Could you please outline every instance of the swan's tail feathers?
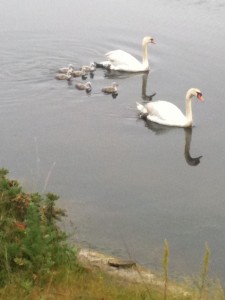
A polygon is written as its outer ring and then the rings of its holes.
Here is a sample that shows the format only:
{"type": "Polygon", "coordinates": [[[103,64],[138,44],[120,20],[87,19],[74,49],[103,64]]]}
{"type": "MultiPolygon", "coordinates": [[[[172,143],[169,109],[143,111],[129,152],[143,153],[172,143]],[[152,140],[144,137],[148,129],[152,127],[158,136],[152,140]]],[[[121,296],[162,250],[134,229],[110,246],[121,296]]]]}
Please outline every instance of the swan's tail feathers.
{"type": "Polygon", "coordinates": [[[95,62],[96,69],[97,68],[102,68],[108,70],[112,69],[111,68],[111,65],[108,61],[104,61],[99,63],[95,62]]]}
{"type": "Polygon", "coordinates": [[[148,112],[144,105],[143,105],[138,102],[137,103],[136,101],[137,109],[140,113],[140,116],[143,117],[148,115],[148,112]]]}

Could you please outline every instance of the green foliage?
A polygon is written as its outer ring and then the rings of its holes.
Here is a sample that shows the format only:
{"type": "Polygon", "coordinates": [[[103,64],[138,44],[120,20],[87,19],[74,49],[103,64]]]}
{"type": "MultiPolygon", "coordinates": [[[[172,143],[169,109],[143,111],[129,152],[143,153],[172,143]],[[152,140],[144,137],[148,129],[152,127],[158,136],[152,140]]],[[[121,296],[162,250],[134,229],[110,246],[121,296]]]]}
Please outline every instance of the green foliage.
{"type": "Polygon", "coordinates": [[[25,258],[29,263],[27,264],[30,270],[37,272],[36,270],[47,271],[53,264],[51,257],[51,255],[48,250],[48,238],[44,235],[47,230],[44,225],[41,224],[41,219],[40,212],[39,208],[35,204],[31,202],[28,208],[27,213],[26,226],[24,239],[22,240],[21,251],[21,258],[25,258]]]}
{"type": "Polygon", "coordinates": [[[23,192],[21,187],[16,180],[9,180],[6,176],[8,172],[4,169],[0,169],[0,263],[1,267],[0,272],[0,283],[3,287],[16,273],[23,272],[23,282],[32,282],[48,277],[51,272],[56,268],[62,265],[68,265],[69,268],[77,267],[76,258],[76,251],[66,243],[67,235],[60,228],[57,224],[65,214],[63,210],[56,208],[55,204],[59,197],[50,193],[43,197],[39,193],[31,194],[27,194],[23,192]]]}

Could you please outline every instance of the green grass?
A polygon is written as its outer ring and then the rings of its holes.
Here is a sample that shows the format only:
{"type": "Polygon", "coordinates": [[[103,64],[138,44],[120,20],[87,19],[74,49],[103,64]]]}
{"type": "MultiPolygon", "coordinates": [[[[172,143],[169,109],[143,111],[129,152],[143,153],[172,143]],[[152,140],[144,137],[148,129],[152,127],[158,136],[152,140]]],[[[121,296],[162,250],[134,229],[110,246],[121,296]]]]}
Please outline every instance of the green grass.
{"type": "Polygon", "coordinates": [[[194,299],[205,300],[225,300],[224,289],[219,282],[210,281],[207,277],[210,250],[206,247],[201,274],[196,280],[190,281],[182,286],[183,291],[189,291],[185,294],[180,292],[180,285],[176,290],[176,285],[170,282],[168,274],[169,250],[169,244],[165,239],[163,258],[163,275],[164,287],[145,283],[138,284],[130,283],[118,278],[113,278],[99,270],[97,271],[92,268],[86,268],[78,263],[76,247],[70,245],[67,240],[67,235],[59,226],[61,219],[66,215],[62,209],[56,207],[57,196],[49,193],[43,196],[37,193],[29,194],[24,192],[22,188],[16,180],[12,180],[7,177],[7,170],[0,168],[0,299],[9,300],[18,299],[16,300],[37,299],[43,300],[58,299],[71,300],[75,299],[92,300],[109,300],[114,299],[127,300],[176,300],[190,300],[194,299]]]}
{"type": "MultiPolygon", "coordinates": [[[[150,287],[150,294],[143,285],[124,282],[115,278],[113,278],[99,271],[85,270],[75,272],[67,269],[68,268],[59,268],[57,271],[53,272],[44,285],[37,281],[35,285],[26,280],[22,281],[15,277],[15,280],[0,290],[0,299],[22,299],[63,299],[67,300],[76,299],[98,300],[125,299],[134,300],[141,299],[145,300],[150,299],[163,299],[163,291],[156,287],[150,287]]],[[[184,296],[177,296],[174,294],[168,296],[168,299],[172,300],[179,299],[192,299],[184,296]]]]}

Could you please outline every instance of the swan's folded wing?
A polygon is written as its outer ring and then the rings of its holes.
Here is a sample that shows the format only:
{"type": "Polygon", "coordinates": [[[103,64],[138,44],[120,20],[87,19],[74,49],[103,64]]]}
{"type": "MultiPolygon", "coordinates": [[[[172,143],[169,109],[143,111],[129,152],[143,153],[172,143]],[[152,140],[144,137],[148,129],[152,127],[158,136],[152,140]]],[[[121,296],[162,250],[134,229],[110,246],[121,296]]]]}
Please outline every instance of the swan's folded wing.
{"type": "Polygon", "coordinates": [[[148,111],[148,119],[154,122],[155,122],[166,125],[172,125],[183,124],[186,120],[185,116],[183,114],[177,106],[176,106],[172,103],[165,101],[158,101],[150,103],[151,102],[146,105],[146,107],[148,111]]]}
{"type": "Polygon", "coordinates": [[[109,61],[115,66],[125,65],[125,64],[129,65],[140,64],[138,60],[134,57],[128,53],[122,50],[115,50],[107,53],[105,55],[108,61],[109,61]]]}

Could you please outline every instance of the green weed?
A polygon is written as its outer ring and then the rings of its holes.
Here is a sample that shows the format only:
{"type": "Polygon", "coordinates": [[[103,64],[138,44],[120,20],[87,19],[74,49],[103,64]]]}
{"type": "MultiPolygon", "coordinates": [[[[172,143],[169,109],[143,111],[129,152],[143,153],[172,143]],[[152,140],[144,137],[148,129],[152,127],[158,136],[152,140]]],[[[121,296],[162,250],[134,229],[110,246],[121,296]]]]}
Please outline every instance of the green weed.
{"type": "Polygon", "coordinates": [[[34,282],[38,280],[48,279],[54,269],[67,264],[69,268],[77,267],[76,258],[76,250],[66,244],[67,236],[59,227],[58,223],[65,214],[63,210],[56,208],[55,202],[58,200],[58,196],[50,193],[44,196],[37,193],[33,194],[27,194],[23,192],[21,187],[17,181],[13,180],[9,180],[6,176],[8,171],[2,168],[0,172],[0,263],[1,267],[0,272],[0,283],[2,287],[11,280],[16,273],[22,272],[23,276],[23,282],[34,282]]]}

